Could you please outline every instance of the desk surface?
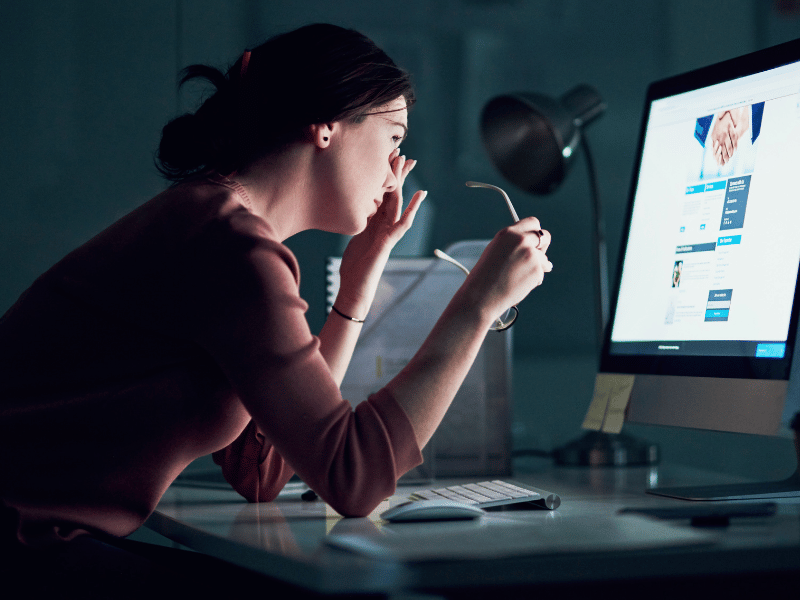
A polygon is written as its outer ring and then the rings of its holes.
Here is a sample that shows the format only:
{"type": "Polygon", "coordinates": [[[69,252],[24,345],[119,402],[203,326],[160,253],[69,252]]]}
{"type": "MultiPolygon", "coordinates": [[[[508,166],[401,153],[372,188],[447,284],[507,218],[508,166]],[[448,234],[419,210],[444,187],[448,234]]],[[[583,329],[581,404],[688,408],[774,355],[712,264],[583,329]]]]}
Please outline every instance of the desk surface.
{"type": "Polygon", "coordinates": [[[478,521],[407,524],[389,524],[380,519],[380,512],[402,501],[415,489],[448,485],[463,480],[445,480],[430,484],[399,486],[396,493],[365,519],[343,519],[321,501],[301,501],[298,491],[289,490],[272,503],[249,504],[230,489],[173,484],[146,525],[153,530],[181,544],[317,592],[334,593],[389,593],[405,590],[448,590],[490,586],[531,586],[551,584],[710,575],[800,572],[800,500],[780,500],[776,516],[732,520],[729,527],[697,528],[684,521],[667,522],[616,513],[621,508],[686,505],[683,501],[647,495],[645,489],[652,486],[727,482],[710,475],[682,468],[652,467],[617,469],[558,468],[531,460],[528,471],[504,479],[525,482],[559,494],[563,501],[557,512],[526,508],[491,512],[478,521]]]}

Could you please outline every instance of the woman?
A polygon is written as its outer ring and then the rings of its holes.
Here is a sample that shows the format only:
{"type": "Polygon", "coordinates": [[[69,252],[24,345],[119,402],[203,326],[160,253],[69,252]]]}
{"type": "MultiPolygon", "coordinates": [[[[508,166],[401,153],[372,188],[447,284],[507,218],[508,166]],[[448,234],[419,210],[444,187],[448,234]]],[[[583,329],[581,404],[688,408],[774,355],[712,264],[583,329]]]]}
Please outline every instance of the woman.
{"type": "Polygon", "coordinates": [[[205,76],[218,90],[195,113],[179,117],[164,128],[158,156],[159,168],[175,184],[64,258],[32,285],[0,321],[0,456],[3,463],[0,496],[6,506],[6,530],[24,545],[48,544],[85,534],[127,536],[143,523],[169,485],[192,460],[212,452],[231,485],[250,501],[271,501],[295,472],[342,515],[366,515],[393,491],[397,478],[421,462],[421,451],[440,422],[496,316],[525,297],[552,267],[545,254],[550,238],[534,217],[523,220],[496,235],[414,359],[394,380],[353,411],[338,390],[391,249],[409,227],[426,193],[417,192],[402,212],[401,185],[414,164],[397,149],[407,131],[407,112],[414,99],[407,75],[367,38],[353,31],[327,25],[311,25],[270,40],[239,58],[226,75],[208,67],[189,67],[183,80],[205,76]],[[340,293],[319,336],[312,335],[305,319],[306,303],[298,296],[299,266],[282,241],[307,228],[354,235],[342,258],[340,293]]]}

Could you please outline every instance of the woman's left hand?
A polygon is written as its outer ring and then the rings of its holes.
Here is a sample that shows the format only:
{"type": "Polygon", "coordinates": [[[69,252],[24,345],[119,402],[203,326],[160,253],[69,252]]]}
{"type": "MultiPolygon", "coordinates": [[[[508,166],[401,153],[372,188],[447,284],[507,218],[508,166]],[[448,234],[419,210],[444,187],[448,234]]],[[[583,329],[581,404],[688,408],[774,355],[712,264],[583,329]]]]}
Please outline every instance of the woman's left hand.
{"type": "Polygon", "coordinates": [[[363,318],[369,310],[381,275],[392,249],[409,229],[422,202],[427,195],[427,191],[417,191],[403,211],[402,187],[408,174],[416,164],[416,160],[407,160],[396,151],[392,160],[392,168],[398,184],[390,191],[385,193],[383,200],[376,213],[369,220],[365,229],[350,240],[343,254],[340,272],[340,290],[335,303],[338,309],[357,318],[363,318]]]}

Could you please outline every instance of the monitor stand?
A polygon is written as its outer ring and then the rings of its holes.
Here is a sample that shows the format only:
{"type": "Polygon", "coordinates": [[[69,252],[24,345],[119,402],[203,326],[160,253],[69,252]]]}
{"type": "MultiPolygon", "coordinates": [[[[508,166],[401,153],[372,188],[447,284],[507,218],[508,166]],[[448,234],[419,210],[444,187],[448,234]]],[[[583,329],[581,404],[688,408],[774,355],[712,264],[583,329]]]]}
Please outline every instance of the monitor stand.
{"type": "Polygon", "coordinates": [[[795,472],[792,476],[784,480],[777,481],[701,486],[657,488],[645,490],[650,494],[687,500],[702,501],[720,501],[794,497],[800,497],[800,472],[795,472]]]}
{"type": "Polygon", "coordinates": [[[798,465],[793,475],[784,480],[761,482],[700,486],[657,488],[645,490],[650,494],[687,500],[702,501],[721,501],[775,498],[800,497],[800,413],[795,417],[791,426],[794,431],[794,442],[798,460],[798,465]]]}
{"type": "Polygon", "coordinates": [[[582,437],[554,450],[553,455],[556,464],[564,466],[580,466],[599,467],[603,466],[626,467],[658,464],[660,456],[659,447],[624,434],[614,434],[598,431],[588,431],[582,437]]]}

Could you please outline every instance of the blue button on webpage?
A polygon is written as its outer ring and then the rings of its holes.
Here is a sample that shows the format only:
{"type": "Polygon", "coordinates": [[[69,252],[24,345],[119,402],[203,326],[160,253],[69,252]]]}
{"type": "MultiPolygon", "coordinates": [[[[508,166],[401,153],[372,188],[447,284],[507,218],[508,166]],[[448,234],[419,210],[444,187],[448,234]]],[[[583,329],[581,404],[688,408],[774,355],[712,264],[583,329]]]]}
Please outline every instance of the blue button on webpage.
{"type": "Polygon", "coordinates": [[[761,358],[783,358],[785,354],[785,343],[757,343],[756,352],[755,356],[761,358]]]}
{"type": "Polygon", "coordinates": [[[708,308],[705,313],[705,321],[727,321],[729,317],[729,309],[719,309],[713,310],[708,308]]]}
{"type": "Polygon", "coordinates": [[[717,243],[718,246],[737,244],[741,244],[741,235],[736,235],[732,236],[727,236],[719,237],[717,243]]]}

